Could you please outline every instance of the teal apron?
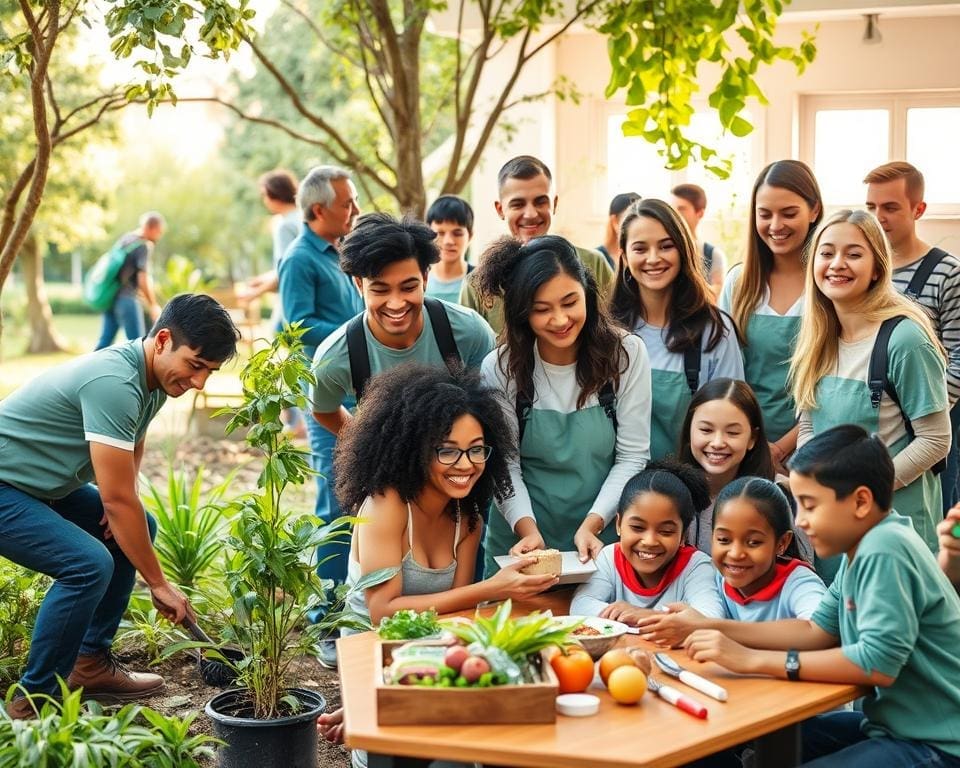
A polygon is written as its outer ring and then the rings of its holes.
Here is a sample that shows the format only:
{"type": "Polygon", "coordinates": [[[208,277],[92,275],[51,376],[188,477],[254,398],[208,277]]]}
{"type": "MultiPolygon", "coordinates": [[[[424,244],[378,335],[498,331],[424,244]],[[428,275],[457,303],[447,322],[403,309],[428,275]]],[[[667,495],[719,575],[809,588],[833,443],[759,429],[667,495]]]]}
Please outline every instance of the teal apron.
{"type": "MultiPolygon", "coordinates": [[[[566,551],[574,550],[573,537],[594,502],[615,461],[616,435],[612,422],[599,404],[570,413],[530,409],[520,449],[520,460],[524,483],[529,494],[538,528],[545,542],[545,547],[566,551]]],[[[498,510],[491,513],[484,540],[484,572],[486,578],[500,570],[492,557],[506,554],[519,539],[498,510]]],[[[599,537],[607,544],[618,540],[614,526],[610,524],[599,537]]]]}
{"type": "MultiPolygon", "coordinates": [[[[879,431],[879,410],[871,406],[869,389],[865,382],[826,375],[816,386],[816,401],[827,406],[810,411],[815,436],[840,424],[857,424],[871,434],[879,431]]],[[[934,552],[938,552],[938,545],[934,513],[939,512],[941,503],[940,479],[928,470],[907,486],[896,491],[893,500],[894,509],[902,515],[911,517],[914,529],[934,552]]],[[[817,560],[817,571],[829,586],[840,564],[840,555],[824,560],[817,560]]],[[[907,435],[891,446],[887,446],[892,456],[896,456],[910,441],[907,435]]]]}
{"type": "Polygon", "coordinates": [[[657,460],[671,454],[677,454],[681,430],[692,397],[687,382],[685,374],[681,372],[653,369],[651,373],[652,397],[650,459],[657,460]]]}
{"type": "Polygon", "coordinates": [[[753,390],[761,407],[767,439],[771,442],[778,440],[796,424],[794,400],[787,391],[787,375],[802,317],[753,314],[749,320],[747,330],[747,345],[742,349],[746,381],[753,390]]]}

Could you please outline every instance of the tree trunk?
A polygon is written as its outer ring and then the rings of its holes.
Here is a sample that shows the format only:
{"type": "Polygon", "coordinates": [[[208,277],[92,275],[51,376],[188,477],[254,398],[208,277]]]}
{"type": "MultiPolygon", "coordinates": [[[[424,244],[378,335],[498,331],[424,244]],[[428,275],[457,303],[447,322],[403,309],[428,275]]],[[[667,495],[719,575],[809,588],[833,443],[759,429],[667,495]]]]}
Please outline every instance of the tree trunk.
{"type": "Polygon", "coordinates": [[[20,255],[27,300],[27,315],[30,333],[26,354],[34,354],[67,351],[66,341],[57,333],[53,325],[53,316],[45,289],[42,265],[42,256],[36,236],[32,232],[24,242],[20,255]]]}

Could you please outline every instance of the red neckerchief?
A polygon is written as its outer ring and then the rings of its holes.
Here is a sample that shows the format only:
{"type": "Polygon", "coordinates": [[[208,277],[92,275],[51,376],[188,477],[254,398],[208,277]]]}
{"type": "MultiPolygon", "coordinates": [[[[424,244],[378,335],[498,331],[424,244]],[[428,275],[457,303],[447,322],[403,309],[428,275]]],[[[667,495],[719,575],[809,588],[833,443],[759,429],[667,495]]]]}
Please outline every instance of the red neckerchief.
{"type": "Polygon", "coordinates": [[[725,595],[739,605],[747,605],[753,602],[763,602],[772,600],[778,596],[790,574],[798,567],[811,567],[807,562],[797,559],[792,559],[786,562],[777,562],[774,567],[775,573],[773,580],[767,585],[749,597],[745,597],[736,589],[732,587],[724,580],[723,585],[725,595]]]}
{"type": "Polygon", "coordinates": [[[695,547],[688,545],[681,546],[676,555],[665,571],[659,583],[653,588],[645,588],[619,544],[614,547],[614,561],[615,567],[621,579],[628,589],[635,594],[646,597],[654,597],[662,593],[683,571],[693,555],[697,551],[695,547]]]}

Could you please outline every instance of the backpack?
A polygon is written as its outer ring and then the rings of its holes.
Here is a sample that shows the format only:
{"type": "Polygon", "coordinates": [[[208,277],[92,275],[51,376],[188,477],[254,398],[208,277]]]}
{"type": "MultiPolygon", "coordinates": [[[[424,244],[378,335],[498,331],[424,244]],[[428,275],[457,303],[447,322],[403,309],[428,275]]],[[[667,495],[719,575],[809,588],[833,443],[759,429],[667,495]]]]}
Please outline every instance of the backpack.
{"type": "MultiPolygon", "coordinates": [[[[371,375],[369,351],[363,325],[365,313],[361,313],[349,321],[345,334],[347,343],[352,382],[357,402],[361,400],[366,385],[371,375]]],[[[437,345],[442,356],[451,372],[461,364],[462,360],[455,340],[447,313],[442,302],[429,296],[424,296],[424,306],[430,319],[437,345]]]]}
{"type": "MultiPolygon", "coordinates": [[[[882,323],[877,335],[870,357],[868,376],[868,385],[870,392],[871,406],[878,411],[884,391],[900,410],[908,436],[912,441],[915,436],[910,420],[903,411],[897,392],[887,377],[888,357],[888,346],[891,335],[896,327],[906,317],[901,315],[889,318],[882,323]]],[[[935,475],[940,473],[946,468],[946,459],[942,459],[930,469],[935,475]]],[[[918,274],[923,268],[922,264],[918,270],[918,274]]]]}
{"type": "Polygon", "coordinates": [[[708,282],[712,273],[713,261],[714,245],[708,242],[703,242],[703,256],[702,261],[708,282]]]}
{"type": "Polygon", "coordinates": [[[83,298],[85,302],[97,311],[106,311],[110,309],[120,288],[119,274],[129,254],[144,243],[144,239],[136,238],[125,246],[121,246],[118,241],[110,250],[100,256],[84,277],[83,286],[83,298]]]}
{"type": "Polygon", "coordinates": [[[948,254],[940,248],[933,247],[922,259],[921,262],[914,273],[906,289],[904,290],[904,294],[913,300],[919,302],[919,298],[927,281],[935,268],[948,254]]]}

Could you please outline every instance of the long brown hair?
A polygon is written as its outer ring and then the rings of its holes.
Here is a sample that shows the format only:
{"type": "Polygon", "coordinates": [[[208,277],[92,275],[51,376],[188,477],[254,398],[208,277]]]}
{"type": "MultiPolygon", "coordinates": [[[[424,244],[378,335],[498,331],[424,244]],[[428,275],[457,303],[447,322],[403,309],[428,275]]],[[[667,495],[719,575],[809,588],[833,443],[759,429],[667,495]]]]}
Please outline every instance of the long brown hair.
{"type": "Polygon", "coordinates": [[[794,355],[791,361],[788,382],[798,408],[806,410],[816,408],[816,386],[821,379],[832,371],[838,358],[841,327],[833,302],[823,294],[814,279],[815,257],[820,241],[827,229],[837,224],[848,223],[857,227],[863,235],[873,256],[875,269],[878,276],[861,299],[858,312],[867,322],[878,323],[895,316],[903,315],[919,325],[932,345],[946,358],[946,354],[924,309],[918,304],[897,291],[892,282],[892,259],[890,246],[883,231],[875,217],[866,211],[849,209],[836,212],[821,228],[815,238],[805,275],[804,311],[794,355]]]}
{"type": "Polygon", "coordinates": [[[620,248],[623,256],[619,261],[610,307],[613,318],[631,332],[639,320],[645,319],[645,310],[637,280],[629,271],[627,252],[628,233],[631,224],[641,217],[652,219],[661,224],[679,252],[679,271],[671,286],[666,347],[672,353],[682,352],[697,342],[710,323],[712,328],[706,349],[713,350],[724,337],[724,326],[721,312],[713,303],[711,290],[702,273],[694,240],[686,223],[673,207],[659,199],[643,199],[631,207],[621,223],[620,236],[620,248]]]}
{"type": "Polygon", "coordinates": [[[816,179],[810,168],[804,162],[788,159],[771,163],[762,170],[753,187],[750,208],[749,228],[746,252],[741,273],[733,291],[731,307],[733,318],[745,341],[749,342],[746,331],[749,320],[761,301],[773,267],[773,253],[757,232],[756,204],[758,191],[764,185],[786,189],[802,197],[812,211],[816,211],[815,220],[811,222],[803,248],[806,250],[823,215],[822,197],[816,179]]]}
{"type": "Polygon", "coordinates": [[[616,327],[599,298],[599,289],[593,273],[586,268],[573,246],[561,236],[547,235],[531,239],[525,245],[513,237],[503,237],[493,242],[482,255],[479,266],[470,277],[482,301],[497,297],[503,298],[504,325],[498,340],[500,346],[498,365],[508,380],[514,380],[519,395],[534,403],[535,397],[533,382],[535,335],[528,320],[537,290],[552,278],[563,273],[580,283],[585,293],[586,317],[578,339],[576,369],[576,377],[581,390],[576,403],[579,409],[609,381],[616,390],[629,361],[623,342],[624,333],[616,327]]]}

